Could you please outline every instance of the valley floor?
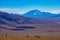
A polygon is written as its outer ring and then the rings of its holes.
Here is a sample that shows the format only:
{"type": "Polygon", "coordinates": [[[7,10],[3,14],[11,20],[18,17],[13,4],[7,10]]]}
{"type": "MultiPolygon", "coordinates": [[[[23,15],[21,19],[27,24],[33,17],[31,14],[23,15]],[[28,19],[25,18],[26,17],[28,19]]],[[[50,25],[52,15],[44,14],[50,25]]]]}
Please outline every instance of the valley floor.
{"type": "MultiPolygon", "coordinates": [[[[23,24],[23,25],[20,24],[20,25],[16,25],[16,26],[28,26],[28,27],[37,27],[33,29],[27,29],[27,28],[24,28],[25,30],[9,30],[13,28],[14,29],[14,28],[17,29],[17,28],[15,28],[14,26],[12,27],[12,26],[8,26],[8,25],[0,25],[0,40],[60,40],[60,24],[23,24]],[[8,29],[7,28],[8,28],[8,29]]],[[[19,29],[19,28],[18,29],[19,29]]]]}

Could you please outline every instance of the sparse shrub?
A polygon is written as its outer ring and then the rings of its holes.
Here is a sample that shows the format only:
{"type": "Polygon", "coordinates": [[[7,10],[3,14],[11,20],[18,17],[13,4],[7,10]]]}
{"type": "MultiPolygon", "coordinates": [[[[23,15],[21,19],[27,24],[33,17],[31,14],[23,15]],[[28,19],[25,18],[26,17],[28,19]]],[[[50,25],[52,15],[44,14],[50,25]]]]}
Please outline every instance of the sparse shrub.
{"type": "Polygon", "coordinates": [[[51,30],[49,31],[47,32],[55,32],[51,30]]]}
{"type": "Polygon", "coordinates": [[[29,37],[29,35],[25,36],[28,37],[29,37]]]}
{"type": "Polygon", "coordinates": [[[38,39],[40,39],[40,36],[36,36],[36,35],[34,36],[38,39]]]}

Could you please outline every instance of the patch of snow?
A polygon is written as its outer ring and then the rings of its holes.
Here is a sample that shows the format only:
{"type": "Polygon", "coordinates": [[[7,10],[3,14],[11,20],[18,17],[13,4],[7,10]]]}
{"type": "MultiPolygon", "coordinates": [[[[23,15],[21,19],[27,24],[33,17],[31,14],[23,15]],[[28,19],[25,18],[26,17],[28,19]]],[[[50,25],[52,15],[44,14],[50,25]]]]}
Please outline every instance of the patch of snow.
{"type": "Polygon", "coordinates": [[[34,15],[38,14],[36,13],[32,14],[34,15]]]}

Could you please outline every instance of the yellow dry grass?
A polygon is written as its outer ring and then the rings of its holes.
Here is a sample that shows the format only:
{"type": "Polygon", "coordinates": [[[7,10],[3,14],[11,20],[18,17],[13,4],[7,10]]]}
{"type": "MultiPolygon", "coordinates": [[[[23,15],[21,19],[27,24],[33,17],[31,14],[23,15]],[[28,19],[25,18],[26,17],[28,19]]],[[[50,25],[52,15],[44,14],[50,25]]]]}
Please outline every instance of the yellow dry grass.
{"type": "Polygon", "coordinates": [[[31,35],[25,35],[13,34],[0,34],[0,40],[60,40],[60,36],[50,36],[52,35],[48,36],[43,36],[31,35]]]}

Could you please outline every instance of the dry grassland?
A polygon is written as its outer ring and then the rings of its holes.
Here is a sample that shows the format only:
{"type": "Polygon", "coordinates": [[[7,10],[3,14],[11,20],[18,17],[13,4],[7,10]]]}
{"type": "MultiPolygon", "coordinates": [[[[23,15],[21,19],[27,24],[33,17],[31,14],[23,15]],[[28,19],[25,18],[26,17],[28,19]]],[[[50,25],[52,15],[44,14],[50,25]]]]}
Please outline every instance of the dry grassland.
{"type": "Polygon", "coordinates": [[[45,36],[41,36],[33,35],[25,35],[13,34],[0,34],[0,40],[60,40],[60,36],[57,36],[53,35],[55,36],[50,35],[49,37],[49,35],[45,36]]]}

